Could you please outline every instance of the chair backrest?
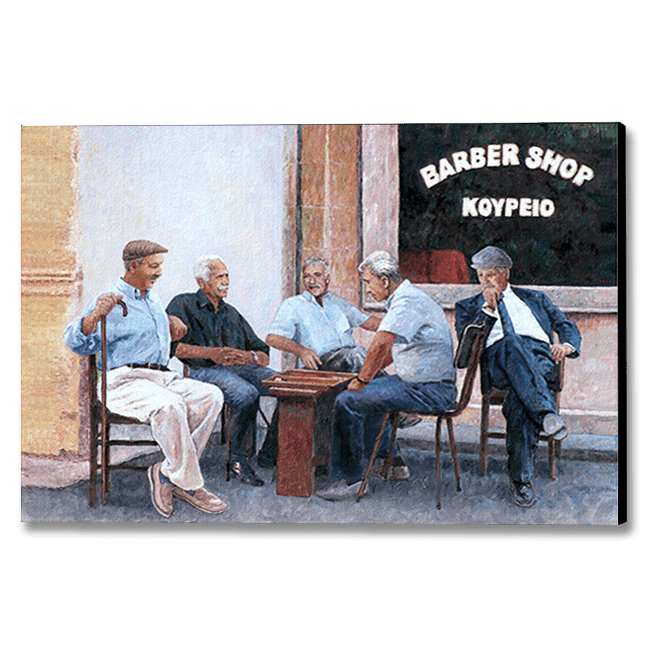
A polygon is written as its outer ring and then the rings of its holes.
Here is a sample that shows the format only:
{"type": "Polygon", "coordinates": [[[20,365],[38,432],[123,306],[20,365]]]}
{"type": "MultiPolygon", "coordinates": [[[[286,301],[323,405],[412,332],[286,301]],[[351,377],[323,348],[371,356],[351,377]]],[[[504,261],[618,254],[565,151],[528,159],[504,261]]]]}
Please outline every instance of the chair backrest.
{"type": "Polygon", "coordinates": [[[454,411],[457,414],[464,410],[469,402],[471,396],[474,380],[479,363],[479,359],[482,351],[485,338],[485,323],[476,324],[470,323],[463,329],[454,360],[454,364],[456,368],[461,369],[466,368],[466,371],[463,383],[454,411]]]}

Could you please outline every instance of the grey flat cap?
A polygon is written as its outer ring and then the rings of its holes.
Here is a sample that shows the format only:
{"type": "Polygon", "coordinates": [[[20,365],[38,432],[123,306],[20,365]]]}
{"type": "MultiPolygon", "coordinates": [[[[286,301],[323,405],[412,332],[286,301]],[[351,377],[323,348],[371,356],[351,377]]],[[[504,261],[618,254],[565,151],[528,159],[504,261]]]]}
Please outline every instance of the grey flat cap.
{"type": "Polygon", "coordinates": [[[166,253],[169,251],[162,246],[153,242],[146,240],[135,240],[126,244],[125,248],[123,250],[122,259],[126,262],[128,262],[151,255],[161,253],[166,253]]]}
{"type": "Polygon", "coordinates": [[[471,267],[477,270],[497,267],[501,267],[511,269],[513,262],[506,252],[499,248],[491,246],[488,246],[476,253],[471,259],[471,267]]]}

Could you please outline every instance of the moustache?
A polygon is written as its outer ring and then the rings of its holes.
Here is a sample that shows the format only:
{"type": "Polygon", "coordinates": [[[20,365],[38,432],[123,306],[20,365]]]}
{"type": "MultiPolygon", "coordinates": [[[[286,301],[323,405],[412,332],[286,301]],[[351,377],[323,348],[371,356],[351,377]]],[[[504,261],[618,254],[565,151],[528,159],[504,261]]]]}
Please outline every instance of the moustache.
{"type": "Polygon", "coordinates": [[[219,287],[219,291],[225,291],[229,289],[229,285],[220,285],[219,287]]]}
{"type": "Polygon", "coordinates": [[[149,276],[149,279],[153,281],[157,281],[161,276],[160,273],[159,275],[155,275],[149,276]]]}

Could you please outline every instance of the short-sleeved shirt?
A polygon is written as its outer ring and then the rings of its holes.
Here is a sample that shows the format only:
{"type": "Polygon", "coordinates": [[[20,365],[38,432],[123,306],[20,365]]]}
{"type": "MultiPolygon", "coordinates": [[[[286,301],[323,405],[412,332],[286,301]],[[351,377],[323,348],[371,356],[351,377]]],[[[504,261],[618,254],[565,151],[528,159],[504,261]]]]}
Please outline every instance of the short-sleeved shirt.
{"type": "MultiPolygon", "coordinates": [[[[108,292],[122,296],[127,309],[127,316],[123,317],[123,309],[118,305],[106,316],[107,348],[107,370],[121,367],[131,363],[152,363],[167,365],[170,357],[171,341],[169,321],[160,297],[154,291],[146,290],[143,296],[140,290],[121,279],[108,292]]],[[[84,356],[99,353],[98,366],[103,367],[101,355],[101,336],[99,323],[92,334],[84,335],[82,331],[82,319],[93,311],[97,297],[81,314],[67,326],[64,333],[64,339],[68,347],[76,353],[84,356]]]]}
{"type": "MultiPolygon", "coordinates": [[[[235,307],[221,300],[216,312],[213,303],[199,290],[195,293],[181,294],[172,299],[167,308],[167,313],[178,317],[188,326],[188,332],[180,342],[190,345],[206,347],[228,347],[250,351],[261,351],[269,354],[269,346],[257,336],[251,326],[235,307]]],[[[182,360],[190,367],[211,367],[217,364],[210,359],[191,358],[182,360]]]]}
{"type": "Polygon", "coordinates": [[[351,331],[367,321],[370,317],[355,306],[343,299],[328,292],[322,297],[322,307],[310,292],[306,291],[303,294],[289,298],[281,303],[268,334],[280,335],[313,350],[318,356],[337,349],[356,346],[351,331]]]}
{"type": "Polygon", "coordinates": [[[402,379],[409,382],[428,382],[455,381],[455,370],[453,364],[453,343],[450,328],[442,308],[434,300],[421,290],[413,286],[409,280],[403,280],[386,302],[387,311],[377,331],[387,331],[397,335],[391,351],[397,375],[402,379]]]}

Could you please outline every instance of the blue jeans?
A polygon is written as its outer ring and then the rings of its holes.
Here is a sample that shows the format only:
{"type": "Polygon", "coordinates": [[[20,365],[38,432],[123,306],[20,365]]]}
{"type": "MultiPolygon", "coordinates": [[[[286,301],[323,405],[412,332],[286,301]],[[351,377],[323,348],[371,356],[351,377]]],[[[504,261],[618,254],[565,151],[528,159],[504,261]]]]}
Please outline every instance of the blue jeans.
{"type": "MultiPolygon", "coordinates": [[[[190,368],[190,378],[216,385],[222,390],[226,404],[231,408],[231,453],[233,461],[246,461],[255,454],[256,438],[256,421],[260,396],[269,396],[268,388],[264,387],[261,382],[277,373],[277,371],[264,367],[251,364],[229,366],[217,365],[207,368],[190,368]]],[[[278,416],[276,407],[266,436],[277,440],[277,430],[278,416]]]]}
{"type": "MultiPolygon", "coordinates": [[[[403,381],[396,374],[373,379],[362,391],[344,391],[336,398],[331,464],[331,476],[357,482],[362,478],[364,471],[364,459],[370,456],[383,419],[386,413],[394,411],[444,411],[452,408],[456,398],[456,385],[451,382],[420,382],[414,383],[403,381]]],[[[387,426],[379,453],[380,457],[386,457],[391,427],[387,426]]]]}

